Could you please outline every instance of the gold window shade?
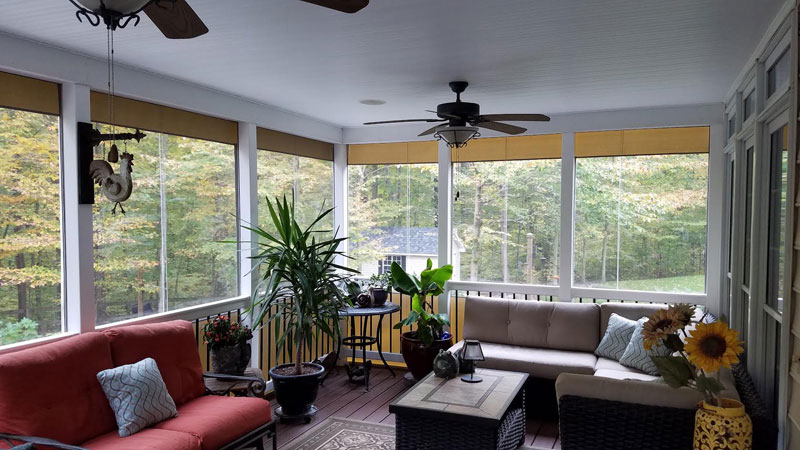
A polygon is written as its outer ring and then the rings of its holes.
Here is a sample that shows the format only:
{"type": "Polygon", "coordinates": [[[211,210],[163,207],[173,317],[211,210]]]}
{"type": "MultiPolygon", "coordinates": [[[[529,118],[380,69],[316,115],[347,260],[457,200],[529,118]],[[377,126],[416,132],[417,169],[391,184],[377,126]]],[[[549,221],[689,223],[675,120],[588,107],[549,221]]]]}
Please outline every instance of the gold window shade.
{"type": "Polygon", "coordinates": [[[59,84],[18,75],[0,72],[0,107],[10,108],[54,115],[60,115],[59,84]]]}
{"type": "Polygon", "coordinates": [[[562,134],[549,134],[545,135],[519,136],[476,139],[469,141],[466,147],[452,151],[453,162],[467,162],[544,159],[557,159],[561,157],[562,149],[562,134]]]}
{"type": "MultiPolygon", "coordinates": [[[[114,96],[114,124],[119,126],[159,132],[174,135],[218,142],[234,145],[238,143],[238,124],[233,121],[222,119],[146,102],[114,96]]],[[[109,96],[103,93],[91,92],[91,121],[109,124],[112,122],[109,107],[109,96]]]]}
{"type": "Polygon", "coordinates": [[[262,128],[257,128],[257,147],[262,150],[272,151],[306,157],[330,161],[333,161],[333,144],[285,133],[262,128]]]}
{"type": "Polygon", "coordinates": [[[640,129],[591,132],[581,132],[575,134],[575,157],[623,156],[674,154],[708,153],[710,145],[710,132],[709,127],[677,127],[675,128],[640,129]]]}
{"type": "Polygon", "coordinates": [[[421,142],[381,143],[371,144],[353,144],[348,146],[348,164],[353,165],[394,164],[409,164],[436,163],[438,160],[438,141],[423,141],[421,142]]]}

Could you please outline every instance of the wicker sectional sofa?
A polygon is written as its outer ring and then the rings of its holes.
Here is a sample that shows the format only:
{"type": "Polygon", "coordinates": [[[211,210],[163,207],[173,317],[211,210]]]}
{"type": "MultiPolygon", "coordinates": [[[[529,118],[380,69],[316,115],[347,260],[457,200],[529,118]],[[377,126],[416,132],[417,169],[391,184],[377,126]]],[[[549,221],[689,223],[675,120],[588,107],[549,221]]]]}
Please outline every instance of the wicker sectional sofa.
{"type": "MultiPolygon", "coordinates": [[[[659,378],[622,365],[614,360],[595,356],[594,352],[605,333],[609,317],[614,313],[633,320],[649,315],[667,305],[610,302],[601,304],[560,303],[477,297],[467,297],[462,337],[481,341],[485,361],[478,363],[480,367],[529,373],[528,416],[545,419],[559,418],[562,449],[690,448],[694,413],[701,396],[688,388],[674,389],[660,382],[659,378]],[[680,428],[681,433],[675,433],[674,426],[680,428]]],[[[753,390],[741,399],[736,384],[748,384],[747,373],[740,369],[738,378],[730,370],[722,370],[721,381],[726,388],[724,396],[745,401],[751,414],[762,411],[753,390]]],[[[463,344],[463,340],[452,347],[450,351],[458,351],[463,344]]]]}

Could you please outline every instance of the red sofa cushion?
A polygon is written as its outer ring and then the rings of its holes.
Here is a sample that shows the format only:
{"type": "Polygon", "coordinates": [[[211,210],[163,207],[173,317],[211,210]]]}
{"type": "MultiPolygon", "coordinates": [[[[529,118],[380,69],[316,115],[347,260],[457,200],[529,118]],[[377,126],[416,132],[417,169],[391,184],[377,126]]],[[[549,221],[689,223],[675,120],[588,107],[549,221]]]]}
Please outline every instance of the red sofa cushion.
{"type": "Polygon", "coordinates": [[[69,444],[77,445],[93,437],[116,430],[115,418],[96,376],[97,372],[114,367],[108,342],[102,333],[92,332],[33,348],[18,351],[0,356],[0,430],[5,433],[46,437],[69,444]]]}
{"type": "Polygon", "coordinates": [[[148,428],[125,438],[121,438],[116,431],[102,435],[81,444],[81,446],[90,450],[201,450],[201,443],[197,436],[192,434],[148,428]]]}
{"type": "Polygon", "coordinates": [[[200,438],[203,450],[215,450],[226,444],[267,423],[271,420],[271,412],[270,403],[264,399],[248,397],[233,397],[208,395],[198,398],[178,407],[178,416],[155,425],[154,428],[195,434],[200,438]]]}
{"type": "Polygon", "coordinates": [[[205,394],[205,386],[202,375],[203,371],[192,324],[185,321],[171,321],[157,324],[134,325],[109,329],[104,331],[109,340],[113,365],[117,366],[135,363],[149,357],[155,360],[169,392],[177,406],[205,394]]]}

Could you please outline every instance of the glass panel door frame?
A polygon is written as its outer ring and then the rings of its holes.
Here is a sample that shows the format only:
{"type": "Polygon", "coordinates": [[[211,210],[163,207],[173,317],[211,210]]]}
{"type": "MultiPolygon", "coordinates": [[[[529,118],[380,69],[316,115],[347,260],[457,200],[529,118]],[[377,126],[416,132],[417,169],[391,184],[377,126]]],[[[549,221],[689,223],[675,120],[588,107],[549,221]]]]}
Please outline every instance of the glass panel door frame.
{"type": "MultiPolygon", "coordinates": [[[[770,197],[771,185],[770,181],[772,157],[771,136],[789,123],[789,111],[785,110],[770,115],[761,126],[757,127],[757,142],[755,172],[758,182],[754,183],[753,229],[754,233],[752,254],[751,293],[748,341],[748,369],[762,397],[772,410],[780,411],[782,401],[775,401],[782,382],[777,380],[786,375],[779,372],[784,362],[775,358],[786,359],[785,351],[776,355],[775,349],[782,341],[782,314],[769,304],[768,291],[771,278],[768,272],[769,268],[770,227],[773,220],[780,220],[780,215],[772,217],[770,197]]],[[[776,419],[782,415],[778,412],[776,419]]]]}

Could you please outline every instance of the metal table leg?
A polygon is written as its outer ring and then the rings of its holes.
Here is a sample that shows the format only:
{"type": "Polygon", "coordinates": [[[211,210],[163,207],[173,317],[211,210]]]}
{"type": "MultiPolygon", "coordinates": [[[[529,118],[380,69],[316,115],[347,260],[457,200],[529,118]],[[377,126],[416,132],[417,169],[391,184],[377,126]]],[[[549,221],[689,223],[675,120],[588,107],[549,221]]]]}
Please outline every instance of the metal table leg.
{"type": "Polygon", "coordinates": [[[377,328],[377,347],[379,355],[382,361],[384,366],[388,369],[393,377],[395,377],[395,374],[392,368],[388,364],[382,352],[382,327],[383,315],[379,315],[379,322],[377,328]]]}

